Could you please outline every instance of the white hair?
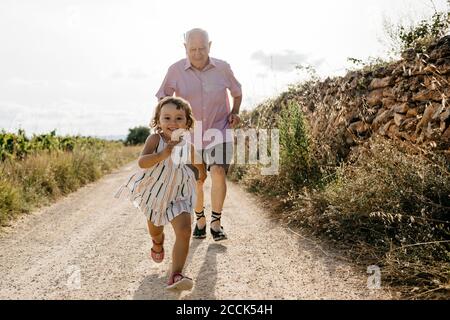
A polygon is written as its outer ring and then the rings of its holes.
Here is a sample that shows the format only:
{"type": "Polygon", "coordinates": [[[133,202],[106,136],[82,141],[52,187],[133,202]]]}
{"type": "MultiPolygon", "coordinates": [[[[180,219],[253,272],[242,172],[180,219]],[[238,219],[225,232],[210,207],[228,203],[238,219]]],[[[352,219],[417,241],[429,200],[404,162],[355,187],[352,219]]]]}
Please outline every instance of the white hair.
{"type": "Polygon", "coordinates": [[[205,38],[207,43],[208,41],[209,43],[209,36],[206,30],[199,28],[195,28],[186,32],[184,36],[185,40],[185,43],[187,43],[192,35],[195,34],[202,34],[205,38]]]}

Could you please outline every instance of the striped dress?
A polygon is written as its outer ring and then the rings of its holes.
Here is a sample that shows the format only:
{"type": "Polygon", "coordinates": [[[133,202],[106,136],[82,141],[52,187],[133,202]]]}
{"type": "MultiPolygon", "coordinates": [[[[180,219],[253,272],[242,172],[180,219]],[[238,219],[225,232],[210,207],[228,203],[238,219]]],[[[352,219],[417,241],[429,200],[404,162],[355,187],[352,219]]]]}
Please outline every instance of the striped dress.
{"type": "MultiPolygon", "coordinates": [[[[132,175],[125,184],[120,187],[115,196],[118,199],[124,191],[137,209],[138,207],[155,226],[164,226],[177,216],[183,212],[192,213],[196,198],[195,190],[196,186],[196,181],[194,173],[186,164],[189,158],[190,152],[190,144],[186,142],[181,146],[178,145],[173,148],[172,155],[150,168],[146,169],[142,169],[132,175]]],[[[155,153],[162,151],[166,144],[161,136],[157,147],[155,153]]]]}

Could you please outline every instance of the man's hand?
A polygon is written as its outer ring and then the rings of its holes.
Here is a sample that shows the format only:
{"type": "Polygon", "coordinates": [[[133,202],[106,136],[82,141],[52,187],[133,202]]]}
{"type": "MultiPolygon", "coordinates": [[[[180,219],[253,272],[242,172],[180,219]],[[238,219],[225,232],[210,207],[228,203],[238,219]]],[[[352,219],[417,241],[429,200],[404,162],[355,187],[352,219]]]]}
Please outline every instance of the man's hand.
{"type": "Polygon", "coordinates": [[[233,128],[239,124],[240,122],[240,118],[237,114],[233,113],[230,113],[228,117],[228,122],[229,122],[231,127],[233,128]]]}

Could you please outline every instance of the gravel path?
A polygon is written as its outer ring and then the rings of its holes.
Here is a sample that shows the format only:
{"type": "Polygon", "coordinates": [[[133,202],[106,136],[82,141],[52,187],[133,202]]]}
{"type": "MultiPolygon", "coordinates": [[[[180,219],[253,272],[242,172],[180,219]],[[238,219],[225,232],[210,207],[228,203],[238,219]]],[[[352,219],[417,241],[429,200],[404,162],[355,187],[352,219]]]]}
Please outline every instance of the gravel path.
{"type": "MultiPolygon", "coordinates": [[[[325,252],[315,244],[287,230],[268,218],[268,213],[258,206],[258,200],[235,184],[229,183],[222,221],[230,240],[215,243],[208,232],[206,240],[192,240],[185,273],[195,279],[193,290],[180,293],[167,292],[164,287],[166,281],[174,235],[171,226],[166,227],[166,260],[160,264],[155,264],[148,258],[151,242],[147,232],[145,218],[128,201],[112,198],[118,187],[135,168],[135,164],[130,164],[94,183],[85,187],[50,206],[21,217],[0,232],[0,299],[391,299],[389,293],[383,290],[367,290],[367,275],[355,272],[353,268],[330,252],[325,252]]],[[[209,177],[206,183],[205,196],[210,194],[210,181],[209,177]]],[[[209,221],[210,206],[208,196],[206,206],[209,221]]]]}

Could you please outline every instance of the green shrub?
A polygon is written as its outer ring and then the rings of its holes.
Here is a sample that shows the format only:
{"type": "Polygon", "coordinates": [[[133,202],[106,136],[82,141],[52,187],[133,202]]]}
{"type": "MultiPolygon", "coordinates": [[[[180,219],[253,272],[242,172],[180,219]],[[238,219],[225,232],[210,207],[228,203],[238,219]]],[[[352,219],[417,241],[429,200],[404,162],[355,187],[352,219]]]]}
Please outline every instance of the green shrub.
{"type": "Polygon", "coordinates": [[[420,52],[425,50],[430,44],[444,36],[448,33],[450,25],[450,13],[448,8],[446,11],[442,12],[435,11],[433,15],[416,23],[408,24],[403,23],[394,24],[386,20],[384,23],[384,27],[389,43],[388,51],[396,56],[409,49],[413,49],[420,52]]]}
{"type": "Polygon", "coordinates": [[[280,135],[280,160],[281,172],[294,189],[295,188],[310,184],[314,178],[314,164],[311,155],[310,139],[305,118],[297,102],[289,102],[286,108],[281,111],[278,123],[280,135]]]}
{"type": "Polygon", "coordinates": [[[129,133],[126,139],[125,144],[128,145],[136,145],[145,143],[145,142],[147,138],[150,134],[150,130],[148,127],[140,126],[139,127],[131,128],[129,129],[129,133]]]}
{"type": "Polygon", "coordinates": [[[424,50],[431,42],[435,41],[444,36],[448,32],[449,28],[449,21],[450,13],[446,12],[435,12],[430,19],[420,21],[417,25],[408,27],[400,26],[398,35],[401,43],[401,49],[404,50],[411,48],[415,49],[424,50]]]}
{"type": "Polygon", "coordinates": [[[0,131],[0,161],[3,161],[7,159],[18,160],[24,159],[28,156],[43,151],[48,152],[65,151],[70,152],[77,148],[83,150],[97,148],[103,148],[110,145],[117,144],[117,142],[109,142],[99,139],[90,137],[70,136],[57,136],[55,130],[47,134],[34,135],[30,138],[27,137],[24,130],[18,130],[17,134],[13,133],[8,133],[4,131],[0,131]]]}

